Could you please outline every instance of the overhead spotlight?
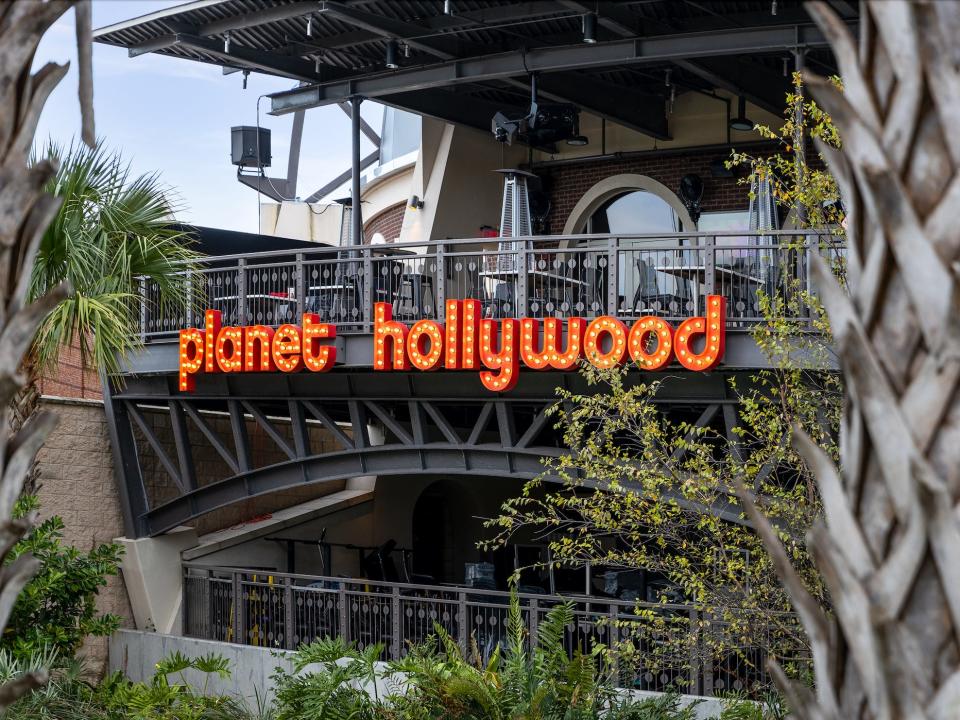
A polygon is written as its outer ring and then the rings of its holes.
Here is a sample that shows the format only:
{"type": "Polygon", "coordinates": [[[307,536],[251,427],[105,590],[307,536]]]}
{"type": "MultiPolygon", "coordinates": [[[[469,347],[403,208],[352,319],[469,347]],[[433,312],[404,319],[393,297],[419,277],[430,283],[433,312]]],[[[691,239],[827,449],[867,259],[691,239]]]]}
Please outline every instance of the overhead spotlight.
{"type": "Polygon", "coordinates": [[[247,89],[248,81],[249,76],[250,72],[249,70],[243,70],[243,74],[242,87],[245,91],[247,89]]]}
{"type": "Polygon", "coordinates": [[[394,39],[390,39],[386,41],[385,67],[389,69],[397,69],[399,66],[398,59],[398,42],[394,39]]]}
{"type": "Polygon", "coordinates": [[[307,37],[312,37],[312,14],[307,19],[306,29],[306,33],[307,37]]]}
{"type": "Polygon", "coordinates": [[[583,16],[582,26],[583,32],[583,42],[589,44],[593,44],[597,43],[596,32],[597,17],[595,13],[588,13],[583,16]]]}
{"type": "Polygon", "coordinates": [[[448,16],[453,14],[452,0],[445,0],[444,3],[443,13],[448,16]]]}
{"type": "Polygon", "coordinates": [[[771,15],[776,16],[778,8],[777,7],[777,0],[772,0],[771,7],[771,15]]]}
{"type": "Polygon", "coordinates": [[[423,209],[424,204],[423,200],[419,198],[415,193],[409,198],[408,203],[408,207],[415,210],[423,209]]]}
{"type": "Polygon", "coordinates": [[[227,31],[224,38],[224,53],[230,53],[231,36],[229,31],[227,31]]]}
{"type": "Polygon", "coordinates": [[[746,103],[744,97],[740,96],[738,99],[738,112],[736,117],[730,119],[729,125],[730,129],[740,131],[751,131],[754,127],[754,123],[746,117],[745,108],[746,103]]]}
{"type": "Polygon", "coordinates": [[[588,145],[589,140],[586,136],[582,135],[577,135],[566,140],[567,145],[576,147],[580,147],[588,145]]]}
{"type": "Polygon", "coordinates": [[[410,45],[405,43],[403,46],[403,55],[406,59],[411,57],[411,49],[410,45]]]}

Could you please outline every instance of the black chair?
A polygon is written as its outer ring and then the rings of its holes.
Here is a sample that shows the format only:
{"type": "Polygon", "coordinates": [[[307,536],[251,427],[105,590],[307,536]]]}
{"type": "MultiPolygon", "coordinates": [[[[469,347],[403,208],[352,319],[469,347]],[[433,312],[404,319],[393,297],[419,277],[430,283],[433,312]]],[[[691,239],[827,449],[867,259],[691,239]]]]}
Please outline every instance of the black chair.
{"type": "Polygon", "coordinates": [[[403,320],[414,320],[436,316],[435,296],[432,276],[421,273],[405,273],[400,276],[399,283],[394,296],[393,305],[393,314],[395,318],[403,320]]]}
{"type": "Polygon", "coordinates": [[[644,315],[667,316],[675,313],[671,308],[671,303],[677,303],[678,309],[682,312],[684,298],[684,288],[689,296],[688,281],[683,279],[676,279],[676,292],[667,292],[660,286],[657,271],[642,259],[637,259],[637,264],[639,279],[632,303],[631,309],[644,315]]]}
{"type": "Polygon", "coordinates": [[[502,282],[498,282],[494,290],[494,297],[484,300],[482,307],[482,313],[484,318],[500,318],[513,316],[516,309],[515,302],[514,283],[507,281],[502,282]]]}

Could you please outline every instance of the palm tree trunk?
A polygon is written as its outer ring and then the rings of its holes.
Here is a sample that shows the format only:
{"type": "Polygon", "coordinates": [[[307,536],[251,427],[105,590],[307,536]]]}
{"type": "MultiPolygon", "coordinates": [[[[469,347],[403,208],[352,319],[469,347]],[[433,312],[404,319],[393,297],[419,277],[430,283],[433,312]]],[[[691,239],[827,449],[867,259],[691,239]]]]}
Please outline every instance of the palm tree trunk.
{"type": "Polygon", "coordinates": [[[748,503],[748,510],[764,534],[812,641],[816,678],[814,692],[790,684],[776,671],[798,717],[841,719],[957,718],[960,714],[960,524],[957,513],[960,490],[960,325],[957,264],[960,259],[960,79],[957,71],[960,3],[879,1],[862,3],[859,44],[825,3],[810,3],[808,9],[831,43],[844,80],[843,92],[821,77],[805,78],[814,96],[835,121],[843,142],[842,152],[821,147],[840,186],[848,216],[848,295],[821,262],[815,268],[815,280],[831,321],[847,389],[841,441],[842,473],[806,437],[798,434],[794,441],[816,474],[825,507],[825,522],[810,531],[812,553],[831,594],[835,614],[827,619],[800,587],[770,528],[748,503]]]}
{"type": "MultiPolygon", "coordinates": [[[[40,446],[57,421],[53,414],[41,412],[33,413],[16,432],[11,428],[11,404],[24,387],[25,377],[19,370],[36,331],[46,314],[67,294],[63,287],[34,303],[28,304],[28,287],[34,259],[42,234],[55,214],[60,201],[44,192],[44,185],[56,169],[47,161],[29,167],[28,158],[40,113],[49,94],[66,73],[67,67],[50,63],[33,74],[30,70],[35,51],[44,33],[73,3],[66,0],[51,0],[45,3],[24,1],[0,3],[0,407],[7,408],[7,417],[0,425],[0,562],[5,560],[13,546],[32,528],[32,518],[12,520],[13,507],[40,446]]],[[[5,626],[17,595],[36,569],[37,560],[27,555],[5,564],[0,575],[0,633],[5,626]]],[[[0,710],[46,680],[43,672],[29,673],[0,687],[0,710]]],[[[78,11],[78,37],[88,35],[89,5],[78,11]]],[[[92,132],[91,109],[88,102],[81,102],[85,124],[92,132]]],[[[89,78],[89,66],[80,72],[82,77],[89,78]]]]}
{"type": "MultiPolygon", "coordinates": [[[[10,427],[13,434],[17,434],[35,413],[39,410],[41,397],[40,378],[37,371],[37,365],[31,353],[28,353],[21,365],[20,371],[25,380],[25,384],[15,395],[10,405],[10,427]]],[[[38,494],[41,486],[38,462],[33,460],[24,480],[21,492],[21,496],[38,494]]]]}

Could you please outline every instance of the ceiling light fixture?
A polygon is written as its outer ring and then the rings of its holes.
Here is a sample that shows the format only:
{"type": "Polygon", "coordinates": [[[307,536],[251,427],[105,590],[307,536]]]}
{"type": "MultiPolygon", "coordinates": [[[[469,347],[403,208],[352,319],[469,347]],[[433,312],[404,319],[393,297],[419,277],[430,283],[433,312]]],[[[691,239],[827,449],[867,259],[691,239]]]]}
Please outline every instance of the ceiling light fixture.
{"type": "Polygon", "coordinates": [[[746,117],[745,108],[746,102],[744,97],[740,96],[738,99],[738,111],[737,116],[731,119],[729,123],[730,129],[740,131],[752,131],[755,123],[746,117]]]}
{"type": "Polygon", "coordinates": [[[582,24],[583,36],[583,42],[589,44],[594,44],[597,42],[596,31],[597,17],[595,13],[588,13],[583,16],[582,24]]]}
{"type": "Polygon", "coordinates": [[[570,146],[579,147],[586,146],[589,141],[587,137],[583,135],[577,135],[566,140],[566,144],[570,146]]]}
{"type": "Polygon", "coordinates": [[[385,64],[386,68],[391,69],[397,69],[399,66],[397,57],[398,55],[398,42],[394,39],[390,39],[386,41],[385,64]]]}
{"type": "Polygon", "coordinates": [[[443,13],[448,16],[453,14],[452,0],[445,0],[444,3],[443,13]]]}
{"type": "Polygon", "coordinates": [[[228,30],[225,35],[224,42],[224,53],[230,53],[231,36],[228,30]]]}

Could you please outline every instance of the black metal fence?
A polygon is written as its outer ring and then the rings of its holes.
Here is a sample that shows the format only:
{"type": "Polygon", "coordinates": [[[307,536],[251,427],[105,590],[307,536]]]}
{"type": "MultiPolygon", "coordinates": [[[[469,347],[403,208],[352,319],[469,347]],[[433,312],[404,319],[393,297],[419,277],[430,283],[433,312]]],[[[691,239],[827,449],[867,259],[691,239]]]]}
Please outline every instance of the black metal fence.
{"type": "Polygon", "coordinates": [[[421,244],[368,245],[342,248],[323,247],[299,253],[284,251],[212,259],[191,282],[192,299],[187,309],[161,308],[156,288],[146,281],[142,283],[141,335],[145,341],[172,340],[181,328],[202,325],[201,308],[220,310],[224,324],[240,325],[293,323],[305,312],[318,314],[323,322],[336,323],[340,334],[365,333],[371,331],[374,302],[388,302],[398,320],[443,319],[446,299],[479,299],[485,317],[594,317],[609,314],[627,320],[650,314],[677,321],[700,312],[705,295],[718,294],[727,297],[728,324],[735,327],[753,324],[763,319],[759,298],[776,294],[787,300],[786,311],[804,320],[800,305],[788,302],[809,287],[810,254],[821,253],[833,260],[843,257],[843,247],[831,232],[778,232],[755,234],[683,233],[653,236],[580,235],[435,241],[421,244]]]}
{"type": "MultiPolygon", "coordinates": [[[[440,624],[468,657],[475,652],[486,662],[496,647],[505,645],[510,599],[509,593],[481,589],[382,582],[253,571],[185,564],[183,579],[183,627],[185,636],[264,647],[292,649],[322,637],[341,637],[361,648],[382,644],[384,661],[401,658],[411,645],[425,642],[440,624]]],[[[728,638],[723,651],[717,651],[716,636],[726,629],[690,606],[629,602],[604,598],[564,597],[521,593],[518,597],[524,624],[533,638],[543,617],[559,602],[574,602],[574,620],[567,628],[565,643],[571,653],[578,649],[587,652],[597,645],[622,649],[626,642],[631,650],[618,665],[619,683],[625,687],[660,691],[673,689],[702,696],[731,691],[751,692],[769,686],[763,647],[731,646],[728,638]]],[[[796,618],[784,614],[771,624],[769,614],[755,618],[767,627],[791,627],[796,618]]]]}

